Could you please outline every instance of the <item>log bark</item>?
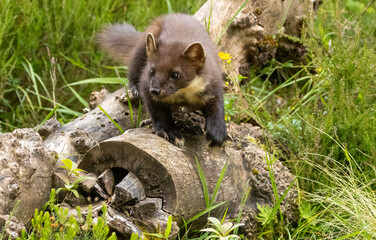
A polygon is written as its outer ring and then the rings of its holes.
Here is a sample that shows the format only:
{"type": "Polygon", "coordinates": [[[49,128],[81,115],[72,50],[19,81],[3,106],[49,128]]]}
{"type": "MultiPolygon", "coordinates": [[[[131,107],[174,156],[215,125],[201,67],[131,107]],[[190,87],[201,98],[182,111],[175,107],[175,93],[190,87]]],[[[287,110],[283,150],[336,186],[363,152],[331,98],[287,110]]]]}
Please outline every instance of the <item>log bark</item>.
{"type": "Polygon", "coordinates": [[[224,63],[226,70],[230,77],[235,78],[240,74],[248,78],[250,67],[257,68],[263,67],[268,61],[274,58],[281,62],[292,60],[296,63],[305,63],[305,58],[306,50],[300,41],[294,41],[291,39],[301,37],[301,32],[304,20],[308,14],[314,14],[319,5],[320,1],[316,0],[309,1],[291,0],[257,0],[249,1],[242,7],[244,0],[219,0],[213,1],[209,0],[195,13],[195,17],[208,27],[211,37],[217,41],[220,50],[231,55],[231,66],[224,63]],[[231,23],[226,29],[226,24],[231,23]],[[235,19],[231,20],[235,15],[235,19]]]}
{"type": "Polygon", "coordinates": [[[56,159],[54,153],[46,148],[40,135],[32,129],[18,129],[10,133],[0,134],[0,230],[4,226],[9,217],[1,215],[7,215],[12,212],[13,216],[6,232],[13,237],[19,236],[21,228],[17,226],[26,224],[34,213],[35,209],[41,208],[48,200],[53,181],[53,174],[56,164],[56,159]]]}
{"type": "MultiPolygon", "coordinates": [[[[125,88],[121,88],[110,95],[107,90],[102,89],[101,92],[92,92],[90,105],[93,109],[89,112],[79,117],[66,125],[62,126],[54,119],[48,121],[39,132],[45,139],[44,143],[51,151],[55,151],[59,157],[59,159],[68,158],[76,162],[92,147],[99,142],[111,137],[116,136],[121,134],[120,130],[115,126],[107,116],[96,106],[100,105],[123,130],[126,130],[133,127],[137,127],[137,121],[138,117],[144,118],[144,111],[137,117],[138,111],[139,98],[131,100],[132,112],[129,104],[125,88]]],[[[61,165],[61,161],[57,164],[61,165]]]]}

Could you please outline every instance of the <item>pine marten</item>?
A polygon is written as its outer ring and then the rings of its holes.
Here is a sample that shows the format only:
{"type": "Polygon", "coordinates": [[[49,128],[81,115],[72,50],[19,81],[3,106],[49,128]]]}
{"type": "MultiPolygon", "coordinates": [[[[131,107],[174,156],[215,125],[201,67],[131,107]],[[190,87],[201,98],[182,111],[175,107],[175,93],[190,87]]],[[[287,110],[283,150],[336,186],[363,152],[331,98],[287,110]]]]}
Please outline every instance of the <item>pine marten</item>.
{"type": "Polygon", "coordinates": [[[205,126],[206,136],[212,146],[221,146],[227,136],[226,126],[224,118],[223,88],[222,73],[216,48],[205,29],[198,20],[191,16],[183,14],[172,14],[156,18],[144,33],[136,31],[134,27],[128,24],[117,24],[108,26],[99,34],[100,46],[115,59],[123,62],[128,68],[129,87],[134,95],[141,96],[151,118],[155,133],[174,144],[179,145],[183,143],[183,139],[172,118],[172,112],[176,106],[184,106],[191,110],[201,110],[206,120],[205,126]]]}

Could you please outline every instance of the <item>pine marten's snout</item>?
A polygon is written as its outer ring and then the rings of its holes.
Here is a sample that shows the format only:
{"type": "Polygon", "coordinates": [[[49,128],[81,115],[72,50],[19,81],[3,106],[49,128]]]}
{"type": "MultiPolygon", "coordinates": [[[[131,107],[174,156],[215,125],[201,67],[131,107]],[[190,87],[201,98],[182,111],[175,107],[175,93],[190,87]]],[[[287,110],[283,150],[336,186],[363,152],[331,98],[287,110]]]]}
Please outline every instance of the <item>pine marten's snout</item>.
{"type": "Polygon", "coordinates": [[[159,96],[161,91],[160,89],[151,87],[150,89],[150,93],[155,96],[159,96]]]}

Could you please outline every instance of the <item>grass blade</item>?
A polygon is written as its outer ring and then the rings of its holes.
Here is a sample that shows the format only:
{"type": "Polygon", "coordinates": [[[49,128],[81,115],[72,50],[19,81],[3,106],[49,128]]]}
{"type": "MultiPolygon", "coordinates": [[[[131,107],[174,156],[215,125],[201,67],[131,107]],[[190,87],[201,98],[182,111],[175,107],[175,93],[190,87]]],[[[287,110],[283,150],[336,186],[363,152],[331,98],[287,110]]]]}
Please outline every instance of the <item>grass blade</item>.
{"type": "Polygon", "coordinates": [[[98,74],[85,67],[83,64],[79,63],[71,58],[68,57],[62,53],[59,54],[62,55],[65,59],[69,61],[76,66],[85,70],[91,73],[96,76],[100,76],[98,74]]]}
{"type": "Polygon", "coordinates": [[[244,2],[233,17],[230,19],[224,28],[221,32],[219,36],[218,36],[215,41],[218,45],[220,39],[224,33],[228,28],[235,18],[244,7],[249,0],[245,0],[244,2]]]}
{"type": "Polygon", "coordinates": [[[174,13],[170,0],[166,0],[167,7],[168,9],[168,13],[170,14],[174,13]]]}
{"type": "Polygon", "coordinates": [[[35,94],[37,98],[39,107],[42,107],[40,94],[39,91],[37,83],[35,78],[35,74],[33,70],[33,68],[30,62],[25,58],[27,65],[24,63],[22,63],[23,66],[25,71],[27,72],[29,76],[31,81],[32,81],[33,87],[35,91],[35,94]]]}
{"type": "Polygon", "coordinates": [[[218,192],[221,185],[227,169],[228,161],[227,159],[226,162],[223,168],[222,169],[218,179],[215,187],[213,191],[212,197],[210,205],[211,206],[213,205],[218,192]]]}
{"type": "Polygon", "coordinates": [[[71,83],[64,86],[65,87],[70,86],[87,84],[91,83],[102,84],[120,84],[124,85],[127,81],[127,78],[90,78],[92,79],[87,79],[71,83]]]}
{"type": "Polygon", "coordinates": [[[81,95],[78,94],[77,91],[76,91],[69,85],[64,76],[61,69],[60,65],[57,65],[57,66],[59,73],[63,80],[66,85],[72,92],[75,96],[86,109],[87,107],[88,109],[89,105],[81,96],[81,95]]]}
{"type": "MultiPolygon", "coordinates": [[[[74,116],[81,116],[82,114],[83,113],[72,110],[67,107],[56,102],[49,98],[45,97],[42,95],[41,94],[41,98],[50,102],[56,105],[60,105],[60,107],[64,109],[66,113],[67,113],[74,116]]],[[[26,89],[26,91],[32,93],[32,94],[36,94],[35,92],[29,89],[26,89]]],[[[38,109],[42,109],[47,110],[45,109],[49,109],[51,108],[37,107],[38,109]]],[[[61,109],[57,110],[60,111],[61,111],[61,109]]]]}
{"type": "Polygon", "coordinates": [[[122,134],[124,133],[123,128],[122,130],[121,126],[118,125],[105,110],[99,105],[98,106],[98,107],[110,120],[119,130],[121,133],[122,134]]]}
{"type": "Polygon", "coordinates": [[[52,108],[52,112],[51,110],[50,113],[47,115],[36,129],[35,131],[38,132],[43,125],[47,120],[51,118],[51,117],[57,110],[60,106],[59,105],[58,103],[53,110],[52,108]]]}
{"type": "Polygon", "coordinates": [[[210,212],[216,208],[226,203],[227,202],[222,202],[220,203],[215,205],[208,208],[207,208],[203,211],[191,218],[185,223],[188,224],[194,221],[195,220],[196,220],[200,217],[210,212]]]}
{"type": "Polygon", "coordinates": [[[204,173],[200,164],[198,160],[194,154],[195,161],[198,168],[199,175],[202,185],[203,191],[206,207],[209,208],[210,206],[209,199],[209,195],[208,190],[204,173]]]}

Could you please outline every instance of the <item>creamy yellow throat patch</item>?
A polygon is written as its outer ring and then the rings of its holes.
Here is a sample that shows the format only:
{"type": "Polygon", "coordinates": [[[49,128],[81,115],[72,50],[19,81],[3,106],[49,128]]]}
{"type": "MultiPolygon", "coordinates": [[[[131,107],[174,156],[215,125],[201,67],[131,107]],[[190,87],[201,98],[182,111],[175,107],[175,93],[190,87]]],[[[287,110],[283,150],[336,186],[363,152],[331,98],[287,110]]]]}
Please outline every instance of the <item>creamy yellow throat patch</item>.
{"type": "Polygon", "coordinates": [[[183,104],[196,105],[203,105],[210,99],[214,97],[213,95],[202,95],[202,94],[205,90],[208,84],[208,81],[199,76],[196,76],[194,80],[186,87],[178,90],[178,91],[162,100],[165,102],[173,104],[180,104],[185,105],[183,104]]]}

